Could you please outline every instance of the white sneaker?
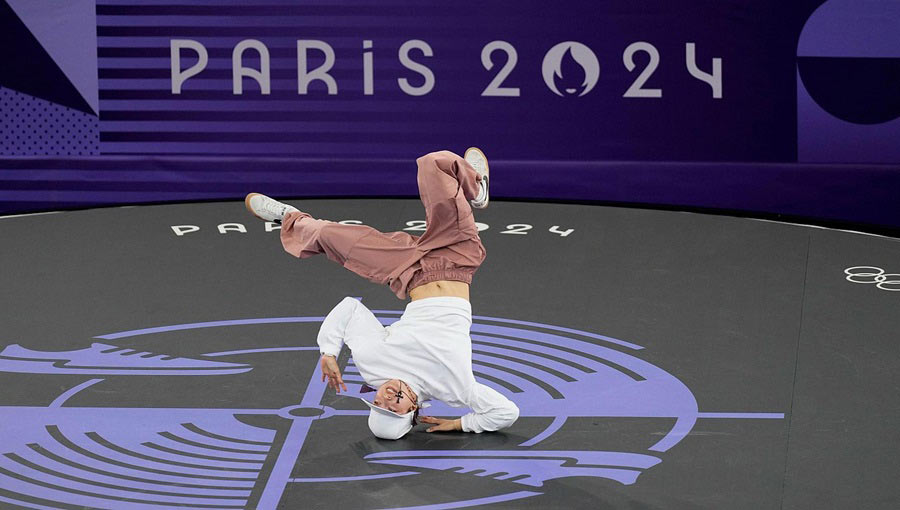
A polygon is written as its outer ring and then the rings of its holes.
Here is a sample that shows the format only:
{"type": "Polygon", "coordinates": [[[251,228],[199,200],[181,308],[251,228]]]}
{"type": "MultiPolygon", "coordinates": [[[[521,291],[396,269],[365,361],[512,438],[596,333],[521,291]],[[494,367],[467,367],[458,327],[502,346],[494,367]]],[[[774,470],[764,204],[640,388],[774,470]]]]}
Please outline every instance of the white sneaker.
{"type": "Polygon", "coordinates": [[[481,194],[475,199],[469,201],[473,208],[483,209],[487,207],[489,202],[489,168],[486,156],[481,150],[475,147],[469,147],[464,154],[464,159],[473,167],[481,178],[480,182],[482,190],[481,194]]]}
{"type": "Polygon", "coordinates": [[[275,200],[262,194],[256,193],[249,193],[245,199],[245,205],[248,211],[257,217],[266,221],[274,222],[280,224],[286,214],[293,212],[300,212],[297,208],[275,200]]]}

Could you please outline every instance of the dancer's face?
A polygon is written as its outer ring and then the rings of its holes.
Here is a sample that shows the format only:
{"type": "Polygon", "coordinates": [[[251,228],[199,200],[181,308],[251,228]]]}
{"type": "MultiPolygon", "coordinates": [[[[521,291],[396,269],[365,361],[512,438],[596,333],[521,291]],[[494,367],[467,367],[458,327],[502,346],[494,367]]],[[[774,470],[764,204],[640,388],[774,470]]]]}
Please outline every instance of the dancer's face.
{"type": "Polygon", "coordinates": [[[375,405],[399,414],[406,414],[416,408],[416,403],[412,398],[409,388],[405,383],[398,379],[392,379],[383,384],[377,389],[374,401],[375,405]]]}

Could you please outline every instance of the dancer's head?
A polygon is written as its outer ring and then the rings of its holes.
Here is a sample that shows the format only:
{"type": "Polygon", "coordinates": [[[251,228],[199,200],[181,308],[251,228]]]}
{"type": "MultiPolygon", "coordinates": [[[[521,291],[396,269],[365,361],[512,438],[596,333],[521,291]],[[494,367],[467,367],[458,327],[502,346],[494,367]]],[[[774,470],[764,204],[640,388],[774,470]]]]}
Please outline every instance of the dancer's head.
{"type": "Polygon", "coordinates": [[[392,379],[381,385],[377,390],[373,404],[363,400],[370,408],[370,414],[368,422],[370,429],[376,437],[384,439],[398,439],[407,433],[415,424],[418,407],[417,398],[406,383],[398,379],[392,379]]]}
{"type": "Polygon", "coordinates": [[[400,414],[405,414],[416,409],[417,405],[416,396],[405,382],[399,379],[391,379],[383,384],[377,389],[374,401],[375,406],[400,414]]]}

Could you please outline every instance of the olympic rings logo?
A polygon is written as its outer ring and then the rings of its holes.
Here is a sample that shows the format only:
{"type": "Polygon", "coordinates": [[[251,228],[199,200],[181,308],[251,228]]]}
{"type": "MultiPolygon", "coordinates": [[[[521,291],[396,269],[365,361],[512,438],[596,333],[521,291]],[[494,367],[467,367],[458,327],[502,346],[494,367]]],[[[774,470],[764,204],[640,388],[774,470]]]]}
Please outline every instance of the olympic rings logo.
{"type": "Polygon", "coordinates": [[[846,280],[854,283],[869,284],[874,284],[877,288],[887,291],[900,291],[900,273],[885,273],[884,269],[872,266],[855,266],[844,269],[844,273],[847,275],[846,280]]]}

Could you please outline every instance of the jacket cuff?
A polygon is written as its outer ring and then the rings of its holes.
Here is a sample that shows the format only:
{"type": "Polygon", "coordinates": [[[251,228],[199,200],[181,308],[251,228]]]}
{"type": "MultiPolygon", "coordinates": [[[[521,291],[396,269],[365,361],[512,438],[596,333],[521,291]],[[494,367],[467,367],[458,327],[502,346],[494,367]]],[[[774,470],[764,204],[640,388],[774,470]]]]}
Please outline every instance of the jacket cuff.
{"type": "Polygon", "coordinates": [[[461,423],[463,432],[473,432],[473,429],[471,425],[471,421],[473,418],[472,413],[461,416],[461,423]]]}

